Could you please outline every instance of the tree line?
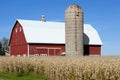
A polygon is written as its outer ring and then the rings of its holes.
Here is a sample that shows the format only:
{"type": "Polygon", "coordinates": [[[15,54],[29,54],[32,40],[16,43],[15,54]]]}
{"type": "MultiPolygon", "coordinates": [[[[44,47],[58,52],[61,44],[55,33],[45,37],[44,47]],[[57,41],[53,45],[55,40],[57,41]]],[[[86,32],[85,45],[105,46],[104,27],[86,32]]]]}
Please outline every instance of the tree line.
{"type": "Polygon", "coordinates": [[[4,37],[4,39],[3,37],[0,41],[0,55],[5,55],[6,52],[9,52],[9,39],[4,37]]]}

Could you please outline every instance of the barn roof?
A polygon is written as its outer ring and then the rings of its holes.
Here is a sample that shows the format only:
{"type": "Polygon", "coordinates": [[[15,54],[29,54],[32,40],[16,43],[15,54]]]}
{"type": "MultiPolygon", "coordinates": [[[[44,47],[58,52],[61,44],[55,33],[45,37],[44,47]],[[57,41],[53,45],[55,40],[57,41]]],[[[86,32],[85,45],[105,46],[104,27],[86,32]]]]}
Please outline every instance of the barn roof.
{"type": "MultiPolygon", "coordinates": [[[[50,43],[54,44],[52,43],[57,44],[65,44],[65,23],[61,22],[52,22],[48,21],[46,22],[31,20],[22,20],[18,19],[17,21],[20,23],[23,29],[26,39],[27,42],[30,43],[50,43]]],[[[97,31],[89,24],[84,24],[84,44],[89,45],[102,45],[102,42],[99,36],[97,31]]]]}

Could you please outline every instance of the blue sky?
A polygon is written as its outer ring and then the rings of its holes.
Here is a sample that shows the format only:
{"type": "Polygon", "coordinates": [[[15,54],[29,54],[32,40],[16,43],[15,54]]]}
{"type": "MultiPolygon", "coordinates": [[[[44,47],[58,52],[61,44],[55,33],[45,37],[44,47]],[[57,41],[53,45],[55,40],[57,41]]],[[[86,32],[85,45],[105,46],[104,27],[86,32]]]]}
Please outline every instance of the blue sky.
{"type": "Polygon", "coordinates": [[[64,12],[67,6],[71,4],[75,3],[82,7],[82,8],[84,12],[84,23],[87,23],[93,25],[95,29],[97,29],[98,32],[104,44],[102,48],[102,55],[120,55],[120,36],[119,38],[120,32],[120,0],[0,0],[0,38],[1,40],[4,36],[5,37],[9,38],[11,30],[17,18],[18,19],[25,19],[36,20],[40,20],[42,14],[44,14],[46,16],[46,20],[53,21],[57,21],[64,22],[64,12]]]}

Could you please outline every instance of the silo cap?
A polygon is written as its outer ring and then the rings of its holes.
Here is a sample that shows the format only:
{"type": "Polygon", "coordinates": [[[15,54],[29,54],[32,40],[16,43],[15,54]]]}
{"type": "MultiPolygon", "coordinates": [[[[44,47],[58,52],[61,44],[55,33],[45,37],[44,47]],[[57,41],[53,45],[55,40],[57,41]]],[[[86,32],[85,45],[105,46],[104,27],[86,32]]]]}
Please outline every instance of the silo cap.
{"type": "Polygon", "coordinates": [[[79,12],[83,12],[81,7],[80,6],[76,4],[71,4],[73,5],[68,6],[66,10],[64,11],[67,12],[77,12],[75,11],[79,12]]]}

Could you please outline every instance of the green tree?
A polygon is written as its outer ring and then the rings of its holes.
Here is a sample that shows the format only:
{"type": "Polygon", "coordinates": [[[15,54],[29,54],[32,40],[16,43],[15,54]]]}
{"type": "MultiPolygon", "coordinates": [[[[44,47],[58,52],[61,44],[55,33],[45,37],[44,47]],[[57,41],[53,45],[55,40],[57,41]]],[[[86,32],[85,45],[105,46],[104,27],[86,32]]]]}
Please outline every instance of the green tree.
{"type": "Polygon", "coordinates": [[[0,55],[5,55],[6,52],[9,52],[9,39],[8,39],[4,37],[0,42],[0,55]]]}
{"type": "Polygon", "coordinates": [[[2,45],[0,41],[0,51],[2,49],[2,45]]]}
{"type": "Polygon", "coordinates": [[[4,50],[2,47],[1,41],[0,43],[0,55],[5,55],[5,51],[4,50]]]}
{"type": "Polygon", "coordinates": [[[8,39],[4,37],[1,41],[2,47],[5,51],[9,51],[9,39],[8,39]]]}

